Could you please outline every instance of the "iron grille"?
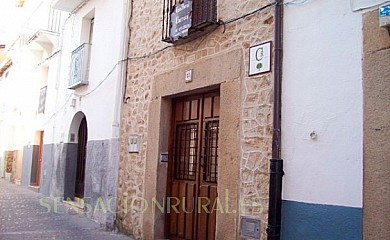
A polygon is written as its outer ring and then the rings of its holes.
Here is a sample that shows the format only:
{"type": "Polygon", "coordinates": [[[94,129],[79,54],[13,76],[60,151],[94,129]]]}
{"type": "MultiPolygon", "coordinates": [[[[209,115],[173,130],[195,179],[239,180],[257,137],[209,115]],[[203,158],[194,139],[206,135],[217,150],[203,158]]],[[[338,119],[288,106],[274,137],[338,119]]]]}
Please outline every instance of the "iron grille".
{"type": "Polygon", "coordinates": [[[192,24],[193,28],[197,28],[201,27],[206,24],[210,23],[214,23],[217,22],[216,1],[217,0],[193,0],[193,16],[192,20],[193,22],[192,24]]]}
{"type": "Polygon", "coordinates": [[[53,1],[39,1],[41,2],[29,16],[25,22],[23,26],[29,33],[34,33],[40,30],[53,33],[60,33],[61,25],[65,20],[68,15],[59,10],[54,9],[51,3],[53,1]]]}
{"type": "Polygon", "coordinates": [[[198,132],[198,123],[186,123],[178,125],[176,130],[175,163],[175,179],[182,180],[196,180],[197,166],[198,132]]]}
{"type": "Polygon", "coordinates": [[[48,23],[48,29],[49,31],[58,33],[60,32],[61,24],[63,16],[62,11],[51,8],[50,9],[48,23]]]}
{"type": "Polygon", "coordinates": [[[192,0],[192,24],[188,32],[188,35],[185,39],[181,38],[176,41],[172,39],[170,34],[171,26],[171,13],[173,12],[174,6],[183,2],[183,0],[163,0],[163,12],[162,35],[162,40],[169,43],[183,43],[192,40],[209,32],[213,30],[218,26],[217,13],[217,0],[192,0]]]}
{"type": "Polygon", "coordinates": [[[89,56],[90,44],[84,43],[77,48],[72,52],[71,61],[71,68],[69,81],[68,88],[70,89],[74,89],[82,85],[86,85],[88,84],[89,64],[89,56]]]}
{"type": "Polygon", "coordinates": [[[217,183],[218,171],[218,142],[219,126],[219,122],[217,119],[212,121],[207,121],[205,124],[204,150],[204,181],[207,182],[217,183]]]}

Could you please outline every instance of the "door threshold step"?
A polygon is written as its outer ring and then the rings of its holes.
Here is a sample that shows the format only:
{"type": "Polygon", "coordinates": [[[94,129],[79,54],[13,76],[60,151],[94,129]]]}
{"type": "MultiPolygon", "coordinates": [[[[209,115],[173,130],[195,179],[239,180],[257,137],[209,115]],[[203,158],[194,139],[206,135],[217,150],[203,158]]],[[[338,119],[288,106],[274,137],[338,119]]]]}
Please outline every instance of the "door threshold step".
{"type": "Polygon", "coordinates": [[[75,211],[79,213],[83,213],[84,211],[84,200],[82,199],[76,199],[75,197],[75,200],[70,200],[72,199],[66,200],[63,201],[64,205],[65,205],[75,211]]]}
{"type": "Polygon", "coordinates": [[[38,193],[40,188],[39,186],[29,185],[28,188],[30,190],[38,193]]]}

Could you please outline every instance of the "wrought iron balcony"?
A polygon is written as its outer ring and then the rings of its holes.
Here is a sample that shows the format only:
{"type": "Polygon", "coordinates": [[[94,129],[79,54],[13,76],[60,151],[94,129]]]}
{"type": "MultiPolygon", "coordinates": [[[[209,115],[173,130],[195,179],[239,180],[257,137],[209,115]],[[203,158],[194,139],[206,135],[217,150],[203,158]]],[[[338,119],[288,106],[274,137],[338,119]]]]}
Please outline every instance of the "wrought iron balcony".
{"type": "Polygon", "coordinates": [[[52,46],[57,46],[58,42],[59,33],[62,25],[66,18],[66,14],[61,11],[53,9],[49,1],[43,1],[40,3],[34,3],[37,5],[33,12],[27,17],[23,26],[23,34],[21,34],[22,42],[28,45],[30,49],[35,49],[43,50],[50,53],[52,50],[52,46]]]}
{"type": "Polygon", "coordinates": [[[163,15],[162,36],[162,40],[169,43],[180,44],[193,40],[213,30],[218,26],[217,13],[217,0],[163,0],[163,15]]]}
{"type": "Polygon", "coordinates": [[[54,9],[49,1],[44,1],[38,5],[32,13],[26,20],[23,27],[31,34],[32,34],[38,31],[44,31],[54,33],[59,33],[61,26],[62,22],[66,19],[67,15],[63,12],[59,10],[54,9]]]}
{"type": "Polygon", "coordinates": [[[71,65],[69,82],[68,87],[70,89],[75,89],[80,86],[89,84],[88,83],[89,67],[89,58],[90,44],[86,43],[84,43],[73,51],[72,53],[71,60],[71,65]]]}

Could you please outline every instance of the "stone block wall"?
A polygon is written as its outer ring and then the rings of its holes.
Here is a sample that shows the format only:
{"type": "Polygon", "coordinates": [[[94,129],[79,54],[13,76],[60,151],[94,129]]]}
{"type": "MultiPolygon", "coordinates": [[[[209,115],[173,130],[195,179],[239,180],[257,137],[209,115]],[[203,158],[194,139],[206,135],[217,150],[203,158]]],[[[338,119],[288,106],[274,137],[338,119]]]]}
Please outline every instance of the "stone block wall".
{"type": "Polygon", "coordinates": [[[379,22],[378,9],[363,14],[363,17],[363,86],[363,109],[364,113],[363,120],[363,156],[364,168],[363,191],[363,237],[368,240],[375,239],[386,239],[390,238],[390,206],[387,202],[390,197],[390,177],[389,173],[390,169],[389,159],[390,153],[390,114],[389,110],[390,98],[390,39],[389,32],[385,29],[379,27],[379,22]]]}
{"type": "MultiPolygon", "coordinates": [[[[117,225],[121,231],[133,235],[138,239],[143,239],[145,234],[150,229],[143,229],[143,222],[148,221],[141,211],[123,211],[131,206],[133,198],[145,197],[145,172],[147,168],[148,134],[153,134],[149,125],[150,103],[154,101],[152,91],[158,91],[152,87],[156,77],[162,74],[171,72],[184,67],[191,69],[191,65],[219,56],[229,56],[228,62],[236,62],[240,60],[241,70],[238,82],[242,91],[238,94],[241,108],[241,114],[239,122],[240,150],[240,180],[237,185],[239,196],[235,196],[241,207],[237,216],[235,235],[231,239],[236,239],[239,235],[239,222],[240,216],[251,216],[261,220],[262,239],[266,238],[265,228],[267,224],[268,192],[268,163],[271,151],[272,113],[272,73],[248,77],[249,53],[249,47],[263,42],[272,41],[274,28],[273,19],[274,8],[270,7],[229,24],[219,26],[216,30],[193,41],[177,46],[161,42],[162,10],[162,1],[152,1],[134,1],[129,25],[130,37],[128,60],[128,71],[125,96],[126,102],[122,105],[121,122],[120,159],[118,176],[117,225]],[[139,134],[141,141],[139,153],[131,153],[127,152],[128,138],[132,134],[139,134]],[[237,58],[226,53],[238,50],[243,57],[237,58]]],[[[253,11],[271,3],[270,0],[261,1],[251,0],[245,1],[219,0],[217,6],[219,19],[225,22],[253,11]]],[[[184,81],[184,74],[182,79],[171,79],[171,81],[184,81]]],[[[208,73],[212,77],[216,73],[208,73]]],[[[204,71],[210,71],[205,66],[204,71]]]]}

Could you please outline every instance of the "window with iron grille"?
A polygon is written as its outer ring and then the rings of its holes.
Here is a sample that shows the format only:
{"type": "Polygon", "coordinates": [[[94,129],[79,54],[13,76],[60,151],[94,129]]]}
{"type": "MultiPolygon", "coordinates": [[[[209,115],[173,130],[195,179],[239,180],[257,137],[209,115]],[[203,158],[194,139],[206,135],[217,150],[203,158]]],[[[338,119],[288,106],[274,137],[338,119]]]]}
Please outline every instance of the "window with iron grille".
{"type": "Polygon", "coordinates": [[[47,90],[47,86],[40,88],[39,104],[38,109],[38,113],[44,113],[45,109],[46,95],[47,90]]]}
{"type": "Polygon", "coordinates": [[[218,119],[213,121],[208,121],[205,123],[204,150],[204,181],[207,182],[217,183],[218,167],[218,143],[219,123],[218,119]]]}
{"type": "Polygon", "coordinates": [[[162,40],[166,42],[178,44],[190,41],[207,33],[213,30],[218,26],[217,13],[217,0],[163,0],[163,15],[162,36],[162,40]]]}
{"type": "Polygon", "coordinates": [[[176,135],[175,158],[175,179],[186,180],[196,180],[197,166],[198,132],[198,123],[185,123],[177,126],[176,135]]]}

